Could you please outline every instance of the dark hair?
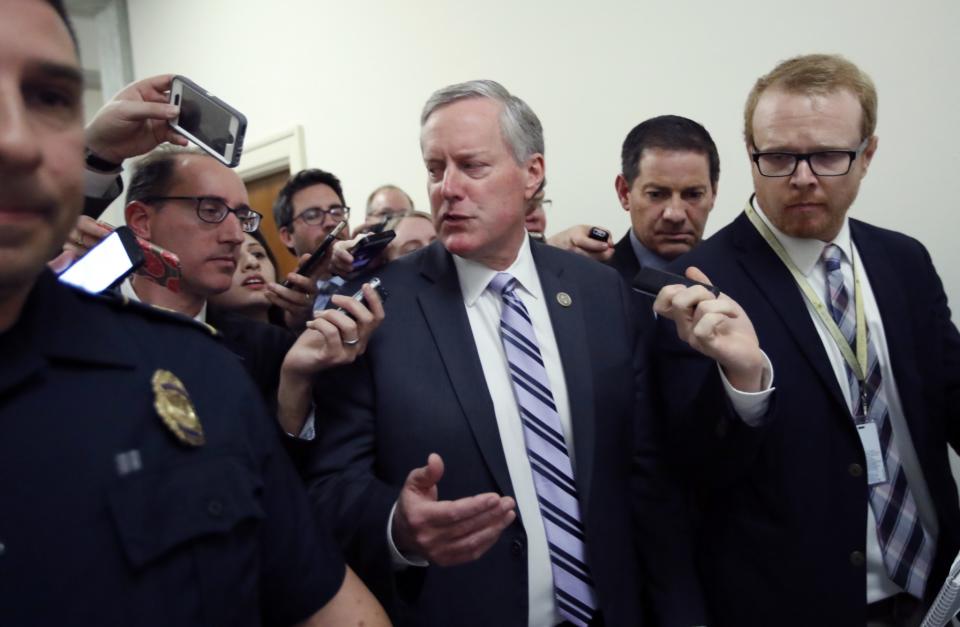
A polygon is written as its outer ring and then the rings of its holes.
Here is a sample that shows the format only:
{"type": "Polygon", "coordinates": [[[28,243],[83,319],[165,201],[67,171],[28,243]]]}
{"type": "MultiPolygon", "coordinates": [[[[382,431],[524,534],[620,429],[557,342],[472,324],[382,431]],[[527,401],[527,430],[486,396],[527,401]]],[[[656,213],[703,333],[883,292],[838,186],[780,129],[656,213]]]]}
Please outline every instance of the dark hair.
{"type": "Polygon", "coordinates": [[[274,268],[275,273],[279,273],[280,271],[277,261],[267,241],[260,229],[249,233],[245,233],[250,235],[262,246],[268,259],[274,268]]]}
{"type": "Polygon", "coordinates": [[[172,146],[163,146],[150,153],[136,164],[127,189],[126,204],[153,196],[165,196],[174,183],[175,166],[177,158],[186,155],[208,156],[197,149],[172,146]]]}
{"type": "Polygon", "coordinates": [[[680,116],[666,115],[649,119],[635,126],[625,138],[621,151],[622,175],[630,186],[639,175],[639,164],[643,151],[648,148],[657,148],[666,150],[691,151],[703,154],[707,157],[711,184],[715,190],[719,179],[720,169],[719,156],[715,143],[705,128],[697,122],[680,116]]]}
{"type": "Polygon", "coordinates": [[[331,173],[318,169],[305,169],[292,176],[280,191],[273,205],[273,211],[275,222],[278,228],[289,225],[292,221],[293,215],[292,197],[299,191],[322,183],[333,189],[342,204],[346,205],[340,181],[336,176],[331,173]]]}
{"type": "Polygon", "coordinates": [[[79,45],[77,37],[71,21],[63,4],[62,0],[47,0],[47,2],[54,10],[61,19],[66,27],[73,42],[75,49],[79,55],[79,45]]]}

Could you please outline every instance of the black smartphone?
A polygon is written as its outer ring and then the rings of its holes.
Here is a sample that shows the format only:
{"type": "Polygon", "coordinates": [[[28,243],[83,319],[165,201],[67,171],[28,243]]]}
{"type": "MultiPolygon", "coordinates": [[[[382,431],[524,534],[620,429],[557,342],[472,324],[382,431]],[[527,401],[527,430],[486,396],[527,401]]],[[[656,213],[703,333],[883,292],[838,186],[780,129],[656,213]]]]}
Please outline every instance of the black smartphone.
{"type": "Polygon", "coordinates": [[[607,242],[609,238],[609,232],[599,227],[591,227],[587,237],[598,241],[607,242]]]}
{"type": "MultiPolygon", "coordinates": [[[[389,293],[383,285],[379,277],[374,277],[365,283],[369,284],[377,292],[382,302],[386,302],[389,295],[389,293]]],[[[367,307],[367,303],[361,286],[352,296],[353,299],[362,303],[367,307]]],[[[350,315],[348,312],[341,307],[335,307],[335,310],[350,315]]],[[[333,308],[331,303],[327,308],[333,308]]]]}
{"type": "Polygon", "coordinates": [[[179,117],[169,122],[171,127],[230,168],[239,164],[247,123],[245,116],[234,108],[195,83],[182,76],[173,76],[170,92],[170,103],[180,107],[179,117]]]}
{"type": "MultiPolygon", "coordinates": [[[[336,225],[332,231],[328,234],[308,259],[296,270],[297,274],[309,277],[322,261],[325,255],[339,234],[348,225],[345,220],[336,225]]],[[[281,284],[285,287],[291,287],[291,284],[287,279],[281,284]]]]}
{"type": "Polygon", "coordinates": [[[396,234],[394,230],[381,231],[383,232],[370,235],[360,241],[349,250],[354,259],[351,268],[353,272],[357,272],[363,269],[381,254],[393,239],[395,238],[396,234]]]}
{"type": "Polygon", "coordinates": [[[648,267],[643,267],[634,278],[632,284],[634,290],[651,296],[656,297],[662,288],[668,285],[680,284],[689,287],[696,285],[703,286],[718,298],[722,290],[714,286],[695,281],[684,276],[663,271],[648,267]]]}
{"type": "Polygon", "coordinates": [[[60,281],[93,293],[100,293],[118,284],[143,264],[145,259],[144,254],[136,237],[128,227],[122,226],[114,230],[58,276],[60,281]]]}

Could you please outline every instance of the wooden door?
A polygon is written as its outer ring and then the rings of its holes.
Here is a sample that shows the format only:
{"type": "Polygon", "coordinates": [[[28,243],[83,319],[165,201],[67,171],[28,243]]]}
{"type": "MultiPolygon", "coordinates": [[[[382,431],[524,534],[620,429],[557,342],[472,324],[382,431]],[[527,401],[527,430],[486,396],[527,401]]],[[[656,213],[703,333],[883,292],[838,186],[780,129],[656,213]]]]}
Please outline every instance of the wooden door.
{"type": "Polygon", "coordinates": [[[297,268],[297,260],[287,249],[280,240],[273,214],[273,204],[279,192],[291,175],[287,169],[274,174],[268,175],[245,181],[249,197],[251,208],[262,214],[263,218],[261,222],[260,229],[277,261],[278,266],[277,271],[278,281],[297,268]]]}

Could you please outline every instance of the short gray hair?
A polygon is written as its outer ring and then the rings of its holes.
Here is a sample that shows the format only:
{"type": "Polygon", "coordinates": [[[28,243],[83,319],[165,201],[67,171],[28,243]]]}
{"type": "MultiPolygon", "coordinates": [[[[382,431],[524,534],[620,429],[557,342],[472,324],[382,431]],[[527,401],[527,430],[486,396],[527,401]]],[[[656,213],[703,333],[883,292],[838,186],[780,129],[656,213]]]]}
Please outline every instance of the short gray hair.
{"type": "Polygon", "coordinates": [[[525,102],[512,94],[500,84],[492,80],[474,80],[441,88],[432,94],[424,106],[421,116],[421,127],[425,124],[430,116],[439,108],[457,101],[472,98],[487,98],[500,102],[503,106],[500,116],[500,128],[504,139],[510,148],[517,163],[522,164],[534,154],[544,154],[544,143],[542,126],[537,116],[525,102]]]}

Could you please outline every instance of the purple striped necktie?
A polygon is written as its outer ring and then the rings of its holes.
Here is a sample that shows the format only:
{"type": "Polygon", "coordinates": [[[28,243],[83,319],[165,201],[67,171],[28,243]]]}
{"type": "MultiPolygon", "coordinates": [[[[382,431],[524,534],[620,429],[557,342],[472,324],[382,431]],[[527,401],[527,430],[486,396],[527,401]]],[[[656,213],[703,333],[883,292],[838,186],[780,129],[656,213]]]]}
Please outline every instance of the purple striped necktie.
{"type": "Polygon", "coordinates": [[[559,416],[554,401],[546,371],[528,311],[516,293],[517,280],[507,273],[498,273],[487,287],[502,298],[500,333],[523,427],[524,437],[551,558],[556,605],[561,616],[575,625],[587,625],[595,612],[597,604],[592,577],[587,561],[584,534],[576,486],[559,416]]]}
{"type": "MultiPolygon", "coordinates": [[[[934,543],[920,521],[916,504],[902,467],[887,408],[887,401],[875,348],[868,335],[868,362],[865,383],[869,419],[876,424],[888,478],[887,482],[869,487],[870,504],[876,518],[878,539],[881,546],[885,568],[892,581],[913,596],[922,599],[926,581],[932,564],[934,543]]],[[[856,328],[856,313],[841,271],[842,250],[834,244],[828,244],[824,249],[822,257],[826,275],[827,303],[831,315],[852,348],[855,348],[856,328]]],[[[859,405],[860,394],[859,381],[847,365],[848,382],[852,399],[859,405]]]]}

